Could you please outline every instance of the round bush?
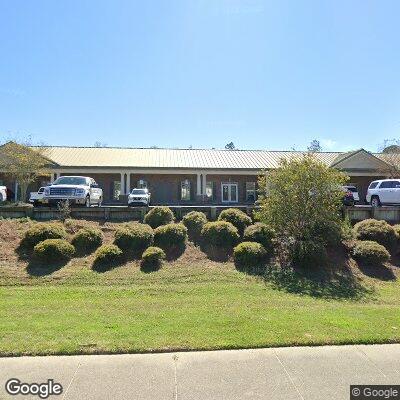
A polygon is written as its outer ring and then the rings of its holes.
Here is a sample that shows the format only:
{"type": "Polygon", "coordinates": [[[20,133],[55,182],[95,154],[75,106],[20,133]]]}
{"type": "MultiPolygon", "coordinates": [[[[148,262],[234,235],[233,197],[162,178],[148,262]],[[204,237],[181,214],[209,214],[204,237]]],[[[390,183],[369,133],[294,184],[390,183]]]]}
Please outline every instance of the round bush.
{"type": "Polygon", "coordinates": [[[127,253],[131,253],[135,255],[141,255],[146,248],[152,245],[154,237],[154,233],[152,228],[148,225],[144,224],[133,224],[122,228],[118,229],[115,234],[114,244],[118,246],[122,251],[127,253]]]}
{"type": "Polygon", "coordinates": [[[67,260],[72,258],[75,252],[74,246],[64,239],[47,239],[35,245],[34,250],[34,257],[42,261],[50,262],[67,260]]]}
{"type": "Polygon", "coordinates": [[[107,265],[111,268],[120,263],[122,258],[122,250],[117,246],[113,244],[108,244],[100,246],[95,253],[94,264],[95,270],[97,266],[103,266],[107,265]]]}
{"type": "Polygon", "coordinates": [[[258,222],[253,225],[248,226],[244,231],[243,240],[247,242],[255,242],[259,243],[264,246],[265,249],[270,252],[273,248],[273,240],[275,236],[274,230],[267,225],[260,222],[258,222]]]}
{"type": "Polygon", "coordinates": [[[164,259],[166,258],[166,254],[165,253],[161,248],[153,246],[150,247],[149,247],[143,252],[142,256],[141,265],[142,269],[153,270],[160,268],[164,259]]]}
{"type": "Polygon", "coordinates": [[[384,246],[389,250],[393,249],[397,243],[398,237],[395,229],[385,221],[378,220],[372,219],[366,219],[355,224],[354,229],[355,238],[359,240],[363,240],[374,241],[384,246]]]}
{"type": "Polygon", "coordinates": [[[183,253],[186,247],[187,237],[187,228],[181,223],[176,224],[172,223],[167,225],[160,226],[154,230],[154,244],[164,250],[166,254],[169,259],[178,257],[183,253]]]}
{"type": "Polygon", "coordinates": [[[237,228],[229,222],[223,221],[215,221],[213,222],[209,222],[205,224],[202,230],[201,235],[203,243],[213,246],[225,248],[232,248],[236,245],[239,240],[239,236],[237,228]]]}
{"type": "Polygon", "coordinates": [[[260,243],[252,242],[242,242],[234,248],[233,254],[235,265],[240,268],[257,267],[263,267],[268,258],[268,253],[264,247],[260,243]]]}
{"type": "Polygon", "coordinates": [[[218,218],[219,221],[224,221],[229,222],[237,228],[240,235],[242,236],[246,227],[252,224],[252,221],[250,217],[242,211],[238,209],[232,208],[228,208],[230,209],[223,210],[220,214],[218,218]]]}
{"type": "Polygon", "coordinates": [[[196,243],[200,240],[201,232],[203,226],[207,223],[207,219],[204,213],[195,211],[191,211],[183,217],[182,222],[187,228],[188,232],[189,239],[196,243]]]}
{"type": "Polygon", "coordinates": [[[24,235],[21,242],[21,246],[29,249],[33,249],[35,245],[45,240],[50,239],[65,239],[67,236],[65,229],[61,226],[57,224],[43,223],[37,223],[27,230],[24,235]]]}
{"type": "Polygon", "coordinates": [[[103,235],[101,230],[93,228],[82,228],[74,235],[71,242],[79,253],[87,254],[90,253],[96,249],[102,244],[103,240],[103,235]]]}
{"type": "Polygon", "coordinates": [[[165,225],[173,222],[174,220],[174,215],[170,208],[165,206],[158,206],[153,208],[145,215],[144,222],[149,225],[154,229],[162,225],[165,225]]]}
{"type": "Polygon", "coordinates": [[[370,265],[379,265],[389,260],[390,255],[386,248],[376,242],[372,241],[358,241],[353,248],[352,252],[354,259],[362,263],[370,265]]]}

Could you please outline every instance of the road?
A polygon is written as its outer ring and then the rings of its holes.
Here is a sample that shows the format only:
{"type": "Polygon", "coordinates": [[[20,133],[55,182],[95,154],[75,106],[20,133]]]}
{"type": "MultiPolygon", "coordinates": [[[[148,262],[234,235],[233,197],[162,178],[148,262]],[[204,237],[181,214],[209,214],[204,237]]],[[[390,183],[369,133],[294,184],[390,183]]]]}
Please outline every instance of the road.
{"type": "Polygon", "coordinates": [[[10,396],[5,391],[5,382],[11,378],[17,378],[23,383],[44,382],[51,378],[63,386],[63,394],[49,397],[56,399],[80,400],[131,399],[150,400],[183,399],[187,400],[240,399],[296,400],[349,399],[350,384],[400,384],[400,345],[391,345],[300,347],[269,349],[169,353],[157,354],[34,357],[8,358],[0,358],[0,399],[36,399],[40,397],[24,396],[10,396]]]}

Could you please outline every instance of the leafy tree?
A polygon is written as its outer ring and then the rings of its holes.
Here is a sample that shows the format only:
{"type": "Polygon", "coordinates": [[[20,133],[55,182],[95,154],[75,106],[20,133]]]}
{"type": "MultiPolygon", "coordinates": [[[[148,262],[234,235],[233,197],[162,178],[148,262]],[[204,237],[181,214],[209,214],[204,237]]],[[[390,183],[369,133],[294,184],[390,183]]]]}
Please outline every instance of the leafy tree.
{"type": "Polygon", "coordinates": [[[51,164],[50,160],[45,157],[46,147],[31,147],[25,144],[21,144],[14,142],[8,142],[0,147],[0,170],[12,180],[17,181],[21,189],[22,200],[25,200],[28,185],[40,177],[50,175],[49,165],[51,164]]]}
{"type": "Polygon", "coordinates": [[[312,140],[310,144],[307,148],[308,151],[311,152],[321,152],[322,150],[322,146],[321,146],[319,141],[315,139],[313,140],[312,140]]]}
{"type": "Polygon", "coordinates": [[[396,139],[385,139],[383,143],[379,148],[382,154],[381,157],[389,166],[386,168],[382,169],[382,174],[388,174],[392,177],[400,177],[400,140],[396,139]]]}
{"type": "Polygon", "coordinates": [[[299,159],[282,160],[278,168],[259,177],[260,193],[259,201],[260,210],[257,214],[258,219],[274,229],[282,248],[278,251],[286,256],[284,262],[298,266],[310,266],[310,264],[321,263],[326,255],[326,246],[339,239],[341,223],[341,212],[343,192],[341,186],[349,179],[341,172],[330,168],[318,160],[313,155],[309,154],[299,159]]]}
{"type": "Polygon", "coordinates": [[[233,142],[231,142],[225,145],[225,149],[230,150],[235,150],[235,146],[233,142]]]}

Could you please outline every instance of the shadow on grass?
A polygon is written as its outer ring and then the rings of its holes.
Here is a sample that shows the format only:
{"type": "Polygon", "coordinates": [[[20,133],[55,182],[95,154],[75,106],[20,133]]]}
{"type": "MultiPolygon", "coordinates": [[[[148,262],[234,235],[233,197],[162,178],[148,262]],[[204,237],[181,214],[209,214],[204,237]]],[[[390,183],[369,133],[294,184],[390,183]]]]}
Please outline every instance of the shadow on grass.
{"type": "Polygon", "coordinates": [[[99,273],[104,273],[108,271],[110,271],[118,267],[123,265],[126,261],[122,258],[119,259],[107,261],[94,261],[92,265],[92,270],[99,273]]]}
{"type": "Polygon", "coordinates": [[[140,266],[140,270],[145,273],[149,273],[156,272],[161,269],[162,264],[161,262],[159,263],[152,263],[141,261],[140,266]]]}
{"type": "Polygon", "coordinates": [[[272,284],[273,287],[291,293],[306,295],[317,298],[334,299],[348,299],[359,300],[372,294],[373,290],[362,285],[357,277],[354,276],[350,268],[344,268],[339,271],[333,272],[324,270],[318,271],[295,270],[291,268],[285,268],[269,267],[266,271],[264,278],[266,282],[272,284]]]}
{"type": "Polygon", "coordinates": [[[374,265],[363,264],[359,262],[358,265],[360,270],[364,275],[377,279],[384,281],[392,281],[396,280],[396,276],[392,270],[392,269],[382,264],[374,265]]]}
{"type": "Polygon", "coordinates": [[[66,265],[69,261],[67,259],[49,262],[46,262],[32,259],[29,263],[26,268],[27,273],[31,276],[40,277],[50,275],[55,272],[59,270],[66,265]]]}
{"type": "Polygon", "coordinates": [[[206,245],[201,243],[200,246],[201,251],[205,253],[208,259],[218,262],[225,262],[229,260],[232,254],[233,250],[232,248],[227,248],[219,247],[211,245],[206,245]]]}

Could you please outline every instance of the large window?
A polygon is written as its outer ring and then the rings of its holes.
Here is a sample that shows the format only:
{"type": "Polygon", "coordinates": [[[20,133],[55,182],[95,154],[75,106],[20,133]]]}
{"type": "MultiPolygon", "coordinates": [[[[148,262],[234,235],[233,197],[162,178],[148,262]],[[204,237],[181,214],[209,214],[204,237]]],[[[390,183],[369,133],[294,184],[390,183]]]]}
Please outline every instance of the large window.
{"type": "Polygon", "coordinates": [[[234,203],[238,202],[238,184],[236,183],[223,183],[221,184],[222,202],[230,202],[234,203]]]}
{"type": "Polygon", "coordinates": [[[139,180],[138,180],[137,184],[137,188],[142,189],[148,188],[148,185],[146,180],[141,179],[139,180]]]}
{"type": "Polygon", "coordinates": [[[205,193],[207,198],[209,199],[213,199],[213,182],[207,182],[206,185],[205,193]]]}
{"type": "Polygon", "coordinates": [[[246,201],[249,202],[255,202],[256,198],[256,183],[254,182],[246,182],[246,201]]]}
{"type": "Polygon", "coordinates": [[[113,186],[113,199],[118,200],[121,193],[121,183],[118,179],[118,181],[114,181],[113,186]]]}
{"type": "Polygon", "coordinates": [[[185,180],[181,182],[181,200],[190,201],[191,199],[191,187],[190,182],[189,180],[185,180]]]}

